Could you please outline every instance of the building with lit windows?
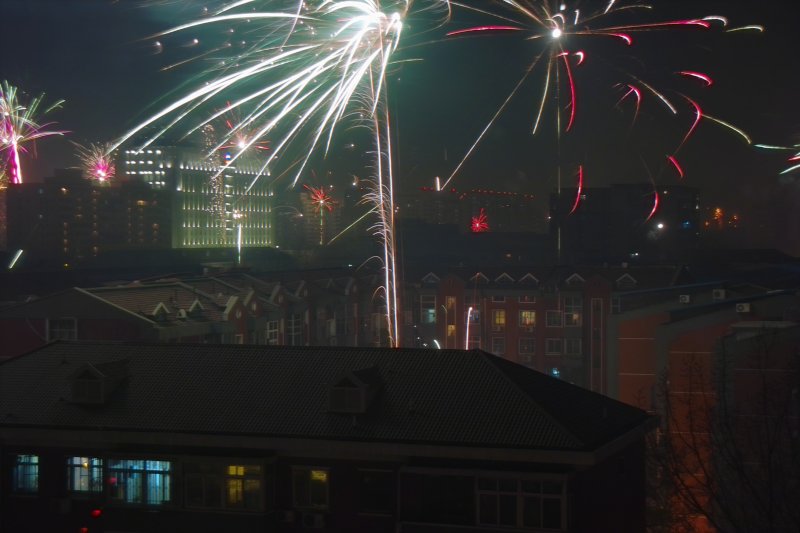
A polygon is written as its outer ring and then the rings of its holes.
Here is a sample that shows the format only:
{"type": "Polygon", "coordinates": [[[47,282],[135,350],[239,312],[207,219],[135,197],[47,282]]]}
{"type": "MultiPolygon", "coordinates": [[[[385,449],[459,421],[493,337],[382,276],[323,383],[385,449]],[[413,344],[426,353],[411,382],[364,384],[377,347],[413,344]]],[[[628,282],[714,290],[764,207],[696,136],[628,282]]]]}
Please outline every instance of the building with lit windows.
{"type": "Polygon", "coordinates": [[[127,181],[140,181],[153,189],[167,192],[171,210],[170,242],[172,248],[195,248],[258,247],[275,246],[270,213],[272,192],[267,174],[258,179],[261,162],[243,158],[230,165],[221,164],[226,157],[208,157],[201,148],[189,146],[152,146],[142,149],[124,149],[120,152],[118,166],[120,176],[127,181]]]}
{"type": "Polygon", "coordinates": [[[393,349],[85,343],[57,342],[0,364],[0,476],[0,531],[13,533],[130,531],[203,533],[216,532],[367,531],[377,533],[441,533],[463,530],[487,533],[535,531],[640,533],[645,531],[645,478],[644,437],[654,421],[643,411],[479,351],[393,349]]]}

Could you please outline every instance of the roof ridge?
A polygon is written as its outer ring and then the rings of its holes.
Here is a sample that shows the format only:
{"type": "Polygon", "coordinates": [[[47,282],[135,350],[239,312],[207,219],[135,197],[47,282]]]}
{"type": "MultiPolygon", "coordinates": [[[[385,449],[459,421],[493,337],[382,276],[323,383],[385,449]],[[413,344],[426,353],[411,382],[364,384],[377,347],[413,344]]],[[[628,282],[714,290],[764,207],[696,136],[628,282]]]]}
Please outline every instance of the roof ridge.
{"type": "Polygon", "coordinates": [[[135,312],[131,310],[114,303],[93,293],[89,290],[87,290],[77,287],[75,287],[76,290],[95,299],[115,308],[127,314],[133,315],[140,319],[144,320],[150,323],[154,323],[154,321],[141,314],[135,312]]]}
{"type": "MultiPolygon", "coordinates": [[[[553,416],[550,411],[546,409],[529,394],[494,363],[494,360],[500,360],[500,358],[488,352],[481,350],[473,350],[496,372],[501,375],[503,379],[526,398],[528,402],[541,412],[557,427],[563,431],[570,437],[580,446],[585,448],[588,444],[560,421],[553,416]]],[[[549,379],[555,379],[528,368],[520,367],[528,371],[537,373],[549,379]]]]}

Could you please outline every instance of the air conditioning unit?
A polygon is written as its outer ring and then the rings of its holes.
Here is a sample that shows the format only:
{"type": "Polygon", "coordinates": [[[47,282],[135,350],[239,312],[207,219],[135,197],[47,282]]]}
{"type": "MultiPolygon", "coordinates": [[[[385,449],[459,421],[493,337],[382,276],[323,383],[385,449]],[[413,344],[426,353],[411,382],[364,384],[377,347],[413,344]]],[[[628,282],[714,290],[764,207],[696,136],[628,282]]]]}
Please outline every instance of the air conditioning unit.
{"type": "Polygon", "coordinates": [[[687,304],[691,303],[691,295],[687,294],[683,294],[679,295],[679,302],[683,304],[687,304]]]}
{"type": "Polygon", "coordinates": [[[308,529],[321,529],[325,527],[324,515],[319,513],[313,513],[307,512],[302,514],[301,521],[301,527],[308,529]]]}
{"type": "Polygon", "coordinates": [[[712,292],[712,299],[715,300],[724,300],[726,297],[726,293],[725,289],[713,289],[712,292]]]}
{"type": "Polygon", "coordinates": [[[736,312],[739,313],[749,313],[750,311],[750,303],[737,303],[735,307],[736,312]]]}

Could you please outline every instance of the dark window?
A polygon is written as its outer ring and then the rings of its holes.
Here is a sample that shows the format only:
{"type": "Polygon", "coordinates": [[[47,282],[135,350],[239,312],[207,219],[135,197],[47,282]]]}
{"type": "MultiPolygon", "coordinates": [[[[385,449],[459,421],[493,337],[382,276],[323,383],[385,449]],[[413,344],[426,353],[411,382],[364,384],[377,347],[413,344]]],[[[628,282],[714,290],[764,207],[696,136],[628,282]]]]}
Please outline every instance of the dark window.
{"type": "Polygon", "coordinates": [[[443,524],[464,525],[475,525],[475,499],[474,478],[465,476],[406,473],[401,477],[401,486],[403,506],[401,511],[403,521],[443,524]]]}
{"type": "Polygon", "coordinates": [[[359,472],[360,476],[360,485],[359,489],[360,503],[359,509],[363,512],[373,513],[390,514],[394,512],[396,498],[395,487],[395,478],[394,473],[390,471],[372,470],[363,470],[359,472]]]}

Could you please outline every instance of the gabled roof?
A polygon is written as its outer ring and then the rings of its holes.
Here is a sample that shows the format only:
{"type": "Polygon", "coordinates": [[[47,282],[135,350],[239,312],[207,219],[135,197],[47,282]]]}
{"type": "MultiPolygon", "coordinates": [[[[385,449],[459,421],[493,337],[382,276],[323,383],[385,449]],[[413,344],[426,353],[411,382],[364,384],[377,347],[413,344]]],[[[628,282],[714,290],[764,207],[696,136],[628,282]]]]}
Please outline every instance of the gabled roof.
{"type": "Polygon", "coordinates": [[[77,343],[58,342],[0,364],[0,413],[4,413],[0,426],[29,426],[167,432],[246,434],[280,438],[305,438],[579,452],[590,452],[649,423],[649,416],[642,411],[480,351],[394,349],[283,347],[225,345],[180,345],[125,343],[77,343]],[[102,408],[88,409],[61,401],[67,392],[69,374],[89,363],[95,366],[127,358],[127,379],[102,408]],[[355,427],[350,419],[327,411],[329,388],[347,374],[366,382],[380,378],[384,388],[380,398],[355,427]]]}
{"type": "Polygon", "coordinates": [[[203,317],[208,320],[218,321],[222,320],[222,315],[229,298],[227,297],[221,302],[191,287],[179,282],[172,283],[146,284],[134,284],[117,287],[107,287],[84,289],[86,293],[135,314],[149,318],[153,317],[156,309],[166,309],[165,321],[176,320],[178,310],[187,311],[196,307],[198,302],[201,306],[203,317]]]}

